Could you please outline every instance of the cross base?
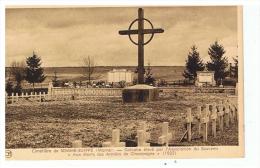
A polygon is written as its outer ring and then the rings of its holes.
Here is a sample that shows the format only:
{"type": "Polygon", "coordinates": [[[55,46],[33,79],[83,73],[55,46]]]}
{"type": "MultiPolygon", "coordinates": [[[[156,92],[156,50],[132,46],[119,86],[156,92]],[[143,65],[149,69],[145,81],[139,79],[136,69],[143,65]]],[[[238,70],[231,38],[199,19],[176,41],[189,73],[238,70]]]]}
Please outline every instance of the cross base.
{"type": "Polygon", "coordinates": [[[74,140],[72,143],[72,148],[82,148],[82,141],[80,140],[74,140]]]}
{"type": "Polygon", "coordinates": [[[126,103],[143,102],[147,102],[157,100],[159,96],[159,89],[155,87],[146,85],[144,84],[139,84],[123,89],[122,94],[123,102],[126,103]]]}
{"type": "Polygon", "coordinates": [[[113,142],[104,142],[103,144],[102,142],[102,147],[125,147],[126,143],[125,145],[125,142],[112,143],[113,142]]]}
{"type": "Polygon", "coordinates": [[[158,138],[158,144],[163,145],[164,144],[168,145],[168,141],[173,138],[173,137],[172,133],[168,133],[167,135],[163,135],[158,138]]]}
{"type": "Polygon", "coordinates": [[[137,143],[138,147],[145,147],[150,146],[150,143],[146,143],[147,140],[150,136],[151,135],[143,130],[137,130],[137,137],[136,135],[137,139],[137,143]]]}

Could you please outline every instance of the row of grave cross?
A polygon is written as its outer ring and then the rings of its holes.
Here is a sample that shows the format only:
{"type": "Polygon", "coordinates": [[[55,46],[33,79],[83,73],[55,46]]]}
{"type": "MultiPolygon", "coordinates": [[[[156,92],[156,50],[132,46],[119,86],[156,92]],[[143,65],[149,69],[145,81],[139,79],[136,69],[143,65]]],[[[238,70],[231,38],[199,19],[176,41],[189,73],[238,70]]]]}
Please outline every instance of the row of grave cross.
{"type": "MultiPolygon", "coordinates": [[[[184,134],[179,141],[183,141],[186,136],[188,142],[192,140],[193,132],[192,132],[194,125],[198,124],[198,134],[202,136],[203,142],[207,142],[208,134],[211,134],[215,139],[217,135],[217,125],[219,126],[219,130],[222,132],[224,131],[224,127],[230,127],[230,125],[236,121],[238,121],[237,106],[231,103],[228,100],[224,102],[220,101],[218,105],[216,103],[210,104],[206,104],[202,111],[202,106],[198,106],[196,114],[193,117],[191,108],[188,107],[185,120],[186,130],[184,134]]],[[[146,142],[150,139],[150,134],[147,130],[145,122],[141,122],[137,130],[136,140],[138,147],[147,147],[151,144],[146,142]]],[[[168,146],[170,141],[174,140],[174,132],[169,132],[169,122],[164,122],[161,124],[162,134],[158,138],[158,144],[168,146]]],[[[126,143],[120,141],[120,129],[112,129],[112,137],[111,141],[109,141],[102,143],[102,147],[125,147],[126,143]]],[[[72,142],[72,148],[77,148],[82,147],[82,140],[76,140],[72,142]]]]}
{"type": "Polygon", "coordinates": [[[208,134],[210,134],[215,138],[217,135],[217,126],[218,124],[218,128],[222,133],[224,130],[224,126],[228,128],[232,124],[236,121],[238,122],[237,105],[234,105],[227,100],[225,101],[220,101],[218,105],[216,103],[210,104],[206,104],[205,108],[202,111],[202,107],[200,106],[197,107],[197,113],[194,117],[193,115],[192,117],[191,108],[187,108],[186,121],[186,130],[182,138],[181,137],[181,142],[186,136],[188,142],[192,140],[192,129],[194,125],[198,124],[198,134],[202,136],[203,137],[203,141],[206,142],[208,137],[208,134]]]}
{"type": "MultiPolygon", "coordinates": [[[[137,146],[140,147],[146,147],[150,146],[150,143],[147,143],[148,139],[150,139],[150,134],[151,133],[147,132],[146,123],[142,121],[137,131],[136,139],[137,141],[137,146]]],[[[125,142],[120,142],[120,130],[118,129],[114,129],[112,132],[112,141],[108,142],[104,142],[102,145],[102,147],[124,147],[126,146],[125,142]]],[[[158,139],[158,144],[168,146],[168,142],[173,139],[173,134],[171,133],[169,133],[168,126],[169,128],[169,123],[167,122],[163,122],[162,125],[162,134],[158,139]]]]}
{"type": "MultiPolygon", "coordinates": [[[[146,142],[150,139],[150,134],[147,130],[146,126],[146,122],[141,122],[138,129],[137,128],[137,132],[136,139],[138,148],[139,147],[146,147],[151,146],[149,145],[151,144],[146,142]]],[[[113,129],[112,132],[112,137],[111,141],[109,141],[102,143],[102,147],[125,147],[126,145],[126,143],[124,142],[120,142],[120,130],[118,129],[113,129]]],[[[162,125],[162,133],[160,137],[158,139],[158,144],[168,146],[169,142],[169,141],[173,139],[173,133],[169,133],[169,123],[167,122],[163,122],[162,125]]],[[[82,147],[82,141],[80,140],[76,140],[72,142],[72,147],[74,148],[78,148],[82,147]]]]}

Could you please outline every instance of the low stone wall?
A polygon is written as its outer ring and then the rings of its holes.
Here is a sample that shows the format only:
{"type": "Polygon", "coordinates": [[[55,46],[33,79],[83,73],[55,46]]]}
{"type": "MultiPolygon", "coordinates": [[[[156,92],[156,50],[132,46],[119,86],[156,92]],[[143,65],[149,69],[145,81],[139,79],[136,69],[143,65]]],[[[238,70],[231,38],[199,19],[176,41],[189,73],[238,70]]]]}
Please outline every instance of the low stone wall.
{"type": "Polygon", "coordinates": [[[70,95],[87,96],[108,96],[115,97],[122,96],[122,89],[118,88],[66,88],[54,87],[49,90],[51,91],[48,91],[49,94],[54,95],[70,95]]]}

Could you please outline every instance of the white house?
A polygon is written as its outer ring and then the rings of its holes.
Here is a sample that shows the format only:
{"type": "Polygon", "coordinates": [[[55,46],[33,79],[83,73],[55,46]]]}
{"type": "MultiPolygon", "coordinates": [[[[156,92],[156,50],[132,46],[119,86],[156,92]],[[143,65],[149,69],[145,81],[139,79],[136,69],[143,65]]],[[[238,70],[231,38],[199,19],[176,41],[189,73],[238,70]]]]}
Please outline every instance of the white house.
{"type": "Polygon", "coordinates": [[[107,80],[109,83],[116,82],[125,81],[127,83],[132,83],[133,81],[133,73],[131,71],[124,69],[113,69],[113,70],[108,72],[108,76],[107,80]]]}
{"type": "Polygon", "coordinates": [[[200,87],[203,86],[216,86],[216,82],[214,78],[214,73],[216,72],[212,71],[197,71],[197,78],[195,84],[195,85],[200,87]]]}

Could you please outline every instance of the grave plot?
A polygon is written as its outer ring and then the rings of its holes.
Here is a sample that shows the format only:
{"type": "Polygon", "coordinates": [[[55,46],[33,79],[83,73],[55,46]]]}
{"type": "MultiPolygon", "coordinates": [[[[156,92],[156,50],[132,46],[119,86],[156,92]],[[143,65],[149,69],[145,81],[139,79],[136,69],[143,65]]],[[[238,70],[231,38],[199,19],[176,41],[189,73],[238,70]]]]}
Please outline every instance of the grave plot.
{"type": "Polygon", "coordinates": [[[142,146],[181,146],[204,145],[238,145],[238,116],[236,111],[236,107],[223,100],[228,100],[226,94],[214,94],[192,93],[184,92],[186,93],[177,93],[167,94],[167,98],[161,96],[158,101],[143,103],[137,103],[123,104],[121,98],[116,97],[110,98],[101,97],[90,103],[85,100],[79,100],[54,102],[48,102],[24,104],[14,104],[6,106],[6,148],[40,148],[55,147],[60,148],[83,147],[98,147],[121,146],[131,147],[142,146]]]}

